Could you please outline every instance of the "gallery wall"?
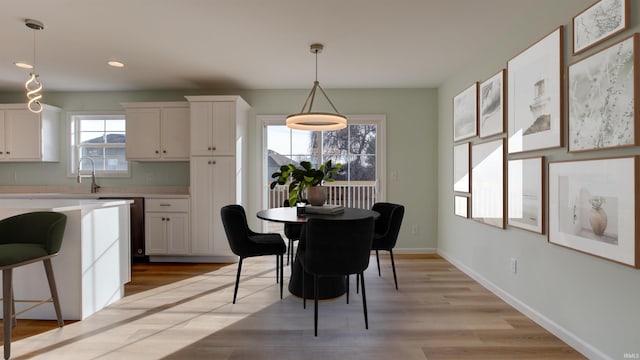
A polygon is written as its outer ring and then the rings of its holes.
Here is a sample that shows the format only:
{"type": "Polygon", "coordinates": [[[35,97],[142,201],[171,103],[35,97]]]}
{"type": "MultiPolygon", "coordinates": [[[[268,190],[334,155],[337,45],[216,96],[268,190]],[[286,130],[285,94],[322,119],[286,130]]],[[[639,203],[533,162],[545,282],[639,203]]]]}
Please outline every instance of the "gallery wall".
{"type": "MultiPolygon", "coordinates": [[[[548,200],[544,194],[545,224],[544,235],[510,226],[503,229],[454,215],[453,166],[453,135],[453,98],[474,82],[483,82],[499,70],[507,68],[507,62],[560,26],[565,26],[563,75],[568,65],[584,58],[640,30],[640,9],[637,2],[631,1],[630,28],[590,50],[576,56],[572,56],[572,18],[595,2],[587,1],[560,2],[545,18],[533,19],[505,35],[503,39],[496,39],[496,46],[473,56],[468,65],[446,81],[438,90],[439,132],[439,178],[438,247],[439,253],[494,292],[590,358],[608,358],[619,359],[640,354],[639,331],[640,316],[637,301],[640,296],[640,270],[612,261],[553,244],[548,242],[547,210],[548,200]],[[516,272],[512,271],[512,258],[517,263],[516,272]]],[[[567,152],[568,131],[566,85],[565,81],[563,104],[563,147],[506,155],[506,159],[542,156],[549,162],[640,155],[640,147],[631,147],[575,153],[567,152]]],[[[482,143],[486,139],[470,138],[472,144],[482,143]]],[[[486,140],[505,138],[507,135],[498,135],[486,140]]],[[[549,188],[547,178],[543,177],[545,189],[549,188]]]]}

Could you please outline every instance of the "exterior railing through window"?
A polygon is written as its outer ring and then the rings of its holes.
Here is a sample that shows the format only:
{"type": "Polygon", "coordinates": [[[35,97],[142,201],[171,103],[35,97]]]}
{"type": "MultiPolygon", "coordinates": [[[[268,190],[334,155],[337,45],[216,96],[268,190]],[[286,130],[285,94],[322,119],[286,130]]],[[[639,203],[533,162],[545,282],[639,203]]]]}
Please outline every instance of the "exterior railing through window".
{"type": "MultiPolygon", "coordinates": [[[[366,209],[370,209],[376,201],[376,186],[375,181],[364,181],[350,182],[336,181],[324,185],[327,189],[327,204],[336,205],[341,205],[348,207],[366,209]]],[[[267,186],[268,196],[268,208],[281,207],[284,201],[289,196],[288,187],[283,185],[279,185],[272,189],[267,186]]]]}

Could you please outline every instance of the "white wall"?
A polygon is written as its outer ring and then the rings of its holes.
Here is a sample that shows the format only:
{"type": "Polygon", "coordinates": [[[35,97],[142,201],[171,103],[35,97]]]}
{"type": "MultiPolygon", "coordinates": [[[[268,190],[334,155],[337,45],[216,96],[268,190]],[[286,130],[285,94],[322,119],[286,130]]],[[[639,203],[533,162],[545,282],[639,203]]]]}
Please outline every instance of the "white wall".
{"type": "MultiPolygon", "coordinates": [[[[640,270],[635,269],[547,243],[547,235],[540,235],[514,228],[498,229],[473,221],[454,216],[453,209],[452,160],[453,156],[452,125],[452,98],[475,81],[483,81],[506,66],[507,61],[561,25],[565,25],[565,63],[572,63],[583,57],[571,57],[571,18],[595,1],[590,0],[559,1],[557,7],[550,10],[547,17],[531,20],[505,35],[504,39],[496,39],[496,47],[481,54],[471,54],[469,64],[445,82],[438,90],[439,133],[438,156],[438,248],[440,253],[471,275],[591,358],[623,359],[625,354],[640,354],[640,270]],[[510,270],[510,257],[518,260],[518,271],[514,275],[510,270]]],[[[527,156],[546,156],[549,161],[640,154],[640,148],[610,150],[570,155],[565,148],[530,152],[527,156]]],[[[609,41],[604,46],[640,30],[639,22],[640,14],[639,2],[632,0],[631,29],[609,41]]],[[[564,131],[566,144],[567,125],[565,120],[564,131]]]]}

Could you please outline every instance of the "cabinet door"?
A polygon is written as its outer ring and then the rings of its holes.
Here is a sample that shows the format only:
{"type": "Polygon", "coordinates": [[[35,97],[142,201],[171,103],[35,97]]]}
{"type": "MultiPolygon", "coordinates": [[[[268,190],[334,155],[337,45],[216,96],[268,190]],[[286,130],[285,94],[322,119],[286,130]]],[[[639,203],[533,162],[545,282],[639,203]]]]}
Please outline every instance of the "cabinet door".
{"type": "Polygon", "coordinates": [[[191,254],[196,254],[209,255],[213,254],[213,221],[220,216],[219,211],[215,214],[212,207],[212,191],[213,187],[212,180],[212,157],[192,157],[190,165],[191,171],[190,173],[192,194],[198,194],[191,197],[191,222],[192,226],[191,237],[191,254]]]}
{"type": "Polygon", "coordinates": [[[191,154],[196,156],[219,155],[229,155],[231,156],[235,154],[235,102],[229,101],[223,101],[219,102],[197,102],[191,103],[191,111],[190,115],[191,121],[191,154]]]}
{"type": "Polygon", "coordinates": [[[4,159],[5,157],[5,112],[0,110],[0,159],[4,159]]]}
{"type": "Polygon", "coordinates": [[[136,108],[126,110],[126,155],[127,159],[138,160],[160,159],[160,138],[161,110],[158,108],[136,108]]]}
{"type": "Polygon", "coordinates": [[[147,213],[145,217],[145,253],[148,255],[166,255],[168,249],[167,245],[166,226],[165,226],[167,215],[162,213],[147,213]]]}
{"type": "Polygon", "coordinates": [[[162,111],[162,145],[161,150],[163,159],[174,160],[189,160],[189,107],[182,108],[164,108],[162,111]]]}
{"type": "Polygon", "coordinates": [[[223,156],[225,157],[216,157],[212,158],[211,171],[212,180],[210,183],[213,187],[211,191],[212,201],[211,205],[214,216],[212,221],[213,253],[219,256],[232,256],[233,254],[230,248],[223,225],[221,220],[220,211],[223,206],[236,203],[236,182],[235,157],[223,156]]]}
{"type": "Polygon", "coordinates": [[[27,110],[7,110],[5,113],[5,154],[7,159],[18,160],[38,160],[42,158],[41,147],[41,128],[40,115],[32,113],[27,110]]]}
{"type": "Polygon", "coordinates": [[[166,225],[166,231],[168,247],[168,255],[180,255],[189,254],[189,221],[187,213],[168,213],[165,221],[166,225]]]}

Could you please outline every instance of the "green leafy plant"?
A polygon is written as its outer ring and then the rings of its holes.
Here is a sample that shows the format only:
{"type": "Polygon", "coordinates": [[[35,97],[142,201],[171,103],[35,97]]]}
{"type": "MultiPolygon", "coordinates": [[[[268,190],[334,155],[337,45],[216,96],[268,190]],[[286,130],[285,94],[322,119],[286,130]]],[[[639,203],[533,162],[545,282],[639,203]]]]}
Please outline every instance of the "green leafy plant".
{"type": "Polygon", "coordinates": [[[278,185],[284,185],[289,184],[289,202],[290,206],[294,206],[298,201],[303,199],[303,191],[313,186],[322,185],[323,182],[334,182],[333,176],[339,173],[342,166],[340,163],[333,164],[331,160],[328,160],[317,169],[313,168],[310,162],[306,161],[299,162],[301,167],[297,167],[292,164],[284,165],[280,167],[280,171],[274,172],[271,176],[275,180],[269,185],[272,190],[278,185]]]}

